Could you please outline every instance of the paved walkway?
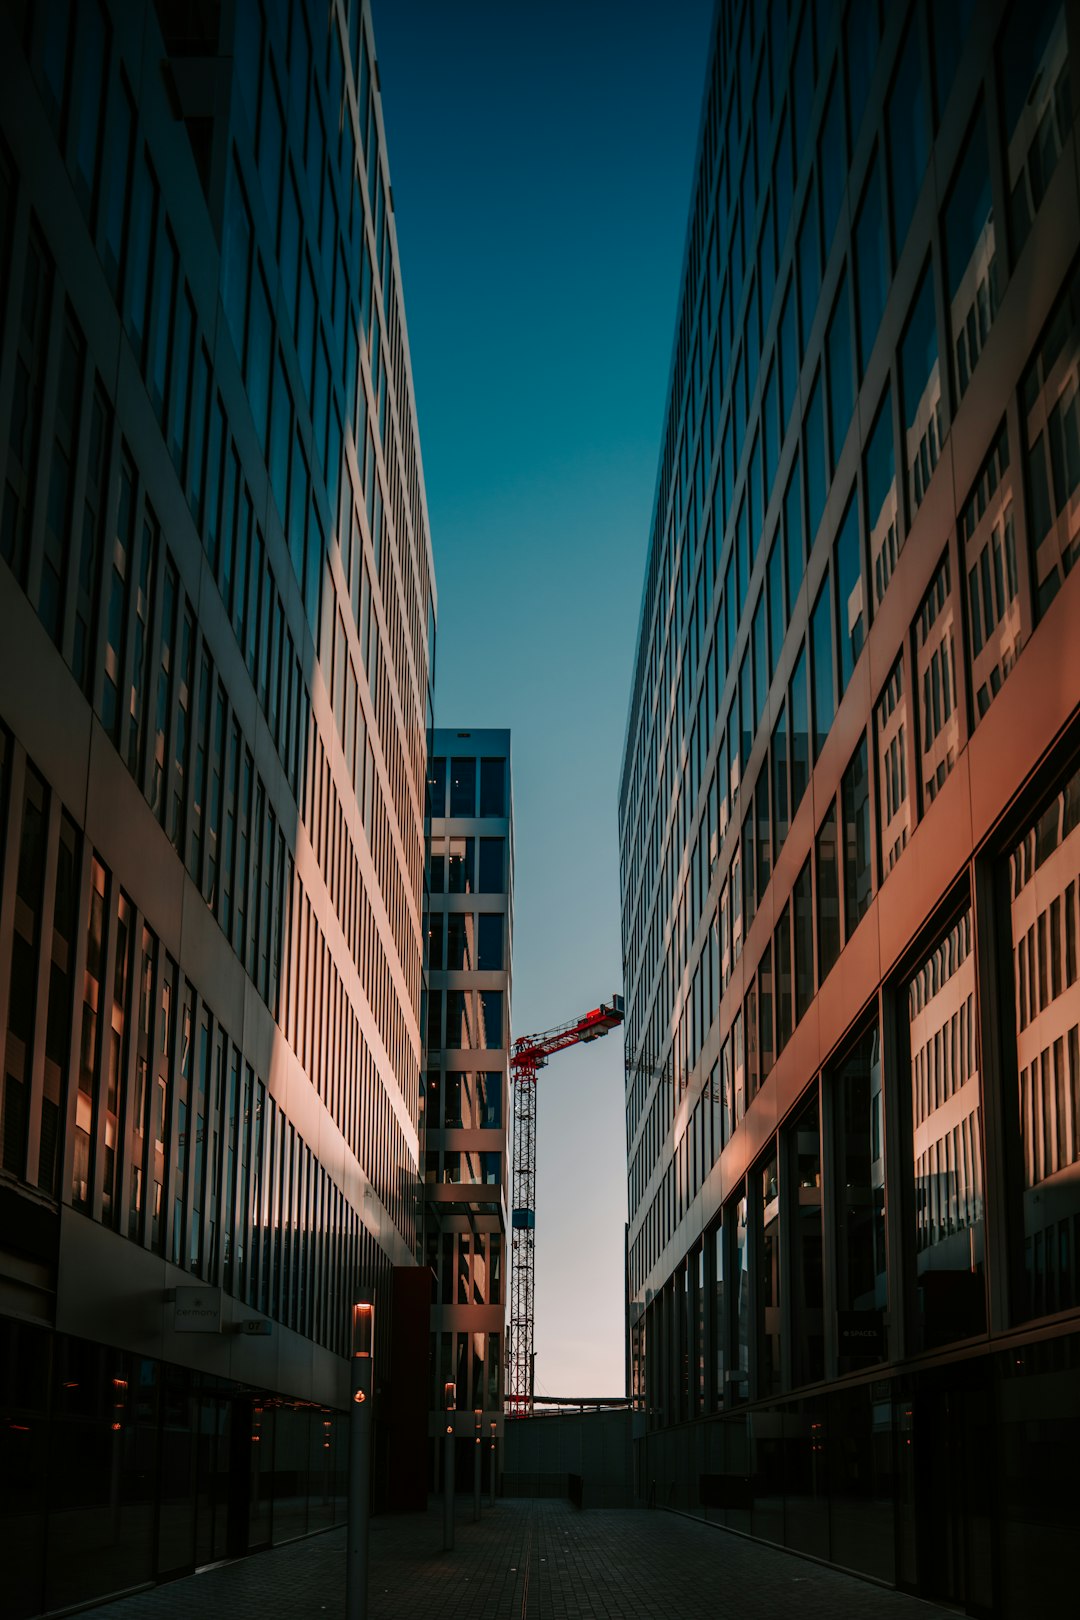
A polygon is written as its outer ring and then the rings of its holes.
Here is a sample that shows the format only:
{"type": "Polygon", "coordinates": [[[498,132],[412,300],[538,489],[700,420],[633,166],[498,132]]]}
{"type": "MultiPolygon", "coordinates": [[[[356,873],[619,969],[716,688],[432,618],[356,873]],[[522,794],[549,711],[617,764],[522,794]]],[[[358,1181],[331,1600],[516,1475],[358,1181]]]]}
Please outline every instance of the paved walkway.
{"type": "MultiPolygon", "coordinates": [[[[461,1498],[453,1553],[441,1552],[441,1513],[436,1505],[425,1515],[383,1516],[372,1521],[369,1620],[673,1620],[782,1620],[796,1607],[800,1620],[933,1620],[947,1611],[750,1540],[666,1512],[632,1509],[575,1511],[566,1501],[501,1501],[473,1525],[471,1500],[461,1498]]],[[[344,1612],[344,1532],[337,1530],[231,1563],[83,1613],[81,1620],[342,1620],[344,1612]]]]}

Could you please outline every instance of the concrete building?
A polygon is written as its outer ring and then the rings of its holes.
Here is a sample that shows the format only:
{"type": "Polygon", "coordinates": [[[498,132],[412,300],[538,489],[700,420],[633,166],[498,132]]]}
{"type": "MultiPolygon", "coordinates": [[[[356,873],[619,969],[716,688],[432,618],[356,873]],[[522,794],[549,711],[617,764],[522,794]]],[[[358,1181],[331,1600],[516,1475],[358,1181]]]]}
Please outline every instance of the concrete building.
{"type": "Polygon", "coordinates": [[[105,0],[41,5],[15,0],[0,12],[0,1024],[0,1500],[5,1614],[58,1610],[326,1526],[344,1511],[349,1307],[361,1286],[376,1291],[378,1414],[390,1399],[392,1269],[414,1268],[418,1225],[424,807],[434,583],[371,20],[367,0],[198,7],[105,0]]]}
{"type": "Polygon", "coordinates": [[[979,1614],[1033,1616],[1071,1602],[1080,1411],[1079,577],[1080,219],[1075,116],[1080,13],[1071,1],[719,4],[708,72],[619,795],[628,1064],[626,1094],[632,1378],[639,1409],[638,1484],[648,1496],[979,1614]]]}
{"type": "Polygon", "coordinates": [[[427,937],[429,970],[422,1119],[425,1193],[423,1255],[431,1274],[429,1484],[441,1485],[445,1388],[454,1385],[456,1448],[455,1478],[460,1489],[472,1489],[476,1415],[479,1411],[484,1491],[492,1463],[491,1436],[502,1436],[504,1351],[508,1271],[507,1232],[514,859],[510,735],[507,730],[434,731],[428,775],[430,827],[427,937]]]}

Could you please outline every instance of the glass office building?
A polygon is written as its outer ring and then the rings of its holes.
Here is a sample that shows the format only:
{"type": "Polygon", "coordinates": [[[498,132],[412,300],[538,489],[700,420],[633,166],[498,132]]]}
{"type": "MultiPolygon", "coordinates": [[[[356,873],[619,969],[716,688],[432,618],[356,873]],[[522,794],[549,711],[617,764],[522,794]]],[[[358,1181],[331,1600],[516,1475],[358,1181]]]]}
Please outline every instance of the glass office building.
{"type": "Polygon", "coordinates": [[[377,72],[367,0],[194,6],[15,0],[0,12],[0,1026],[0,1481],[6,1614],[54,1611],[320,1528],[343,1514],[350,1305],[361,1287],[375,1290],[379,1411],[390,1397],[392,1269],[414,1267],[418,1224],[425,773],[435,592],[377,72]]]}
{"type": "Polygon", "coordinates": [[[1080,1437],[1080,724],[1080,218],[1075,117],[1078,11],[1063,2],[721,0],[708,74],[633,679],[619,806],[626,999],[631,1374],[642,1423],[637,1482],[647,1497],[979,1613],[1031,1617],[1069,1600],[1080,1437]]]}
{"type": "Polygon", "coordinates": [[[502,1434],[503,1368],[508,1270],[507,1240],[509,1080],[513,918],[513,828],[509,730],[434,731],[428,773],[430,828],[427,936],[428,952],[425,1063],[421,1116],[425,1192],[423,1257],[431,1273],[431,1302],[428,1479],[432,1489],[441,1487],[446,1386],[454,1388],[456,1445],[455,1478],[459,1490],[472,1490],[477,1413],[480,1418],[482,1485],[486,1492],[495,1459],[490,1440],[502,1434]]]}

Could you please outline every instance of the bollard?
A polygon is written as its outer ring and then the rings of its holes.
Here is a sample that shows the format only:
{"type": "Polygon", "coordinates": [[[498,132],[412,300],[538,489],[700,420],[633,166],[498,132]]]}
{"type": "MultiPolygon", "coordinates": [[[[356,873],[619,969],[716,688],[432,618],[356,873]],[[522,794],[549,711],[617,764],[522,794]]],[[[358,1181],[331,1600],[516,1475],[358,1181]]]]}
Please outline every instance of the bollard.
{"type": "Polygon", "coordinates": [[[372,1404],[373,1328],[374,1307],[370,1299],[362,1299],[353,1307],[352,1340],[352,1399],[350,1403],[349,1438],[350,1442],[345,1607],[346,1620],[366,1620],[368,1577],[368,1530],[370,1514],[370,1488],[372,1404]]]}

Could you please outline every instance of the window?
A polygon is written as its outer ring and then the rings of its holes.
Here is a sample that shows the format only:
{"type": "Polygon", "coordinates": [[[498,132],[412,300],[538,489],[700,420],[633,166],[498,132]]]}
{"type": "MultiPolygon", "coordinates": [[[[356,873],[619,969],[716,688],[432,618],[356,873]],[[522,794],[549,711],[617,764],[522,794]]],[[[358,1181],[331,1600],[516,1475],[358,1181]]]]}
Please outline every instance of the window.
{"type": "Polygon", "coordinates": [[[874,710],[878,769],[878,806],[879,850],[882,878],[892,869],[906,845],[911,823],[911,815],[908,797],[907,766],[908,715],[904,676],[904,657],[902,652],[895,663],[874,710]]]}
{"type": "Polygon", "coordinates": [[[485,758],[480,761],[480,806],[479,813],[481,817],[502,817],[506,815],[505,770],[505,761],[501,758],[485,758]]]}
{"type": "Polygon", "coordinates": [[[1074,494],[1080,483],[1080,347],[1075,311],[1080,305],[1080,279],[1074,277],[1062,292],[1020,385],[1029,507],[1028,527],[1036,594],[1036,618],[1041,618],[1080,554],[1080,540],[1074,532],[1074,494]]]}
{"type": "Polygon", "coordinates": [[[1030,633],[1030,612],[1026,596],[1021,600],[1012,494],[1013,486],[1007,423],[1002,422],[958,519],[967,577],[970,634],[968,646],[976,725],[984,716],[1012,668],[1030,633]]]}
{"type": "Polygon", "coordinates": [[[966,391],[995,316],[998,302],[997,269],[985,121],[981,107],[960,155],[945,206],[943,232],[956,396],[960,400],[966,391]]]}
{"type": "Polygon", "coordinates": [[[837,592],[837,618],[839,649],[840,696],[845,691],[863,647],[865,638],[863,583],[862,575],[858,513],[855,495],[853,491],[838,532],[834,552],[837,592]]]}
{"type": "MultiPolygon", "coordinates": [[[[470,893],[475,891],[475,841],[470,838],[450,838],[448,842],[448,893],[470,893]]],[[[431,892],[435,892],[434,881],[431,892]]]]}
{"type": "Polygon", "coordinates": [[[910,510],[912,517],[921,504],[940,453],[943,430],[932,264],[928,261],[914,297],[901,343],[901,392],[910,510]]]}
{"type": "Polygon", "coordinates": [[[435,757],[429,759],[426,790],[427,800],[427,815],[436,818],[443,818],[446,812],[446,788],[447,782],[446,769],[447,763],[445,758],[435,757]]]}
{"type": "Polygon", "coordinates": [[[784,498],[784,534],[787,572],[787,617],[792,615],[802,581],[804,566],[804,553],[800,464],[796,455],[784,498]]]}
{"type": "Polygon", "coordinates": [[[775,969],[775,1020],[777,1057],[782,1052],[792,1032],[792,981],[790,905],[785,905],[774,935],[773,950],[775,969]]]}
{"type": "Polygon", "coordinates": [[[898,55],[898,63],[886,109],[892,208],[893,237],[896,259],[900,258],[914,211],[928,157],[927,111],[922,80],[918,25],[916,17],[910,24],[898,55]]]}
{"type": "MultiPolygon", "coordinates": [[[[505,840],[501,838],[480,838],[479,843],[479,874],[478,893],[502,893],[505,889],[505,840]]],[[[473,840],[468,840],[470,847],[473,840]]]]}
{"type": "Polygon", "coordinates": [[[820,229],[816,187],[811,179],[800,224],[796,248],[799,287],[801,338],[804,354],[809,342],[821,285],[821,273],[820,229]]]}
{"type": "Polygon", "coordinates": [[[844,445],[854,406],[852,355],[850,326],[851,320],[847,279],[846,274],[841,282],[831,316],[826,339],[828,370],[830,447],[829,469],[832,474],[835,470],[844,445]]]}
{"type": "MultiPolygon", "coordinates": [[[[889,282],[889,266],[879,162],[875,156],[864,187],[854,228],[854,239],[859,369],[861,377],[866,372],[884,310],[889,282]]],[[[852,10],[870,10],[874,8],[855,5],[852,10]]]]}
{"type": "Polygon", "coordinates": [[[979,1064],[971,913],[967,909],[918,966],[907,986],[907,1028],[912,1109],[915,1267],[919,1307],[915,1324],[915,1342],[921,1350],[986,1331],[983,1219],[983,1179],[979,1064]]]}
{"type": "Polygon", "coordinates": [[[789,420],[797,393],[799,376],[799,356],[796,307],[793,285],[789,282],[780,316],[779,333],[779,358],[781,397],[781,442],[789,420]]]}
{"type": "Polygon", "coordinates": [[[808,548],[812,550],[824,510],[828,486],[828,466],[826,445],[822,371],[819,369],[814,379],[804,422],[804,450],[806,465],[808,522],[807,534],[808,548]]]}
{"type": "Polygon", "coordinates": [[[830,582],[827,573],[815,604],[811,621],[811,654],[813,693],[814,759],[818,759],[835,715],[835,695],[833,665],[833,648],[830,582]]]}
{"type": "Polygon", "coordinates": [[[477,968],[482,971],[501,971],[504,967],[504,952],[505,920],[502,913],[480,913],[477,920],[478,925],[477,946],[477,968]]]}
{"type": "Polygon", "coordinates": [[[1062,153],[1071,125],[1068,46],[1065,5],[1059,0],[1015,0],[1000,38],[999,59],[1005,147],[1008,155],[1009,218],[1014,258],[1018,258],[1062,153]]]}
{"type": "MultiPolygon", "coordinates": [[[[1024,828],[1008,859],[1009,930],[1012,982],[1006,991],[1014,1005],[1017,1078],[1014,1119],[1019,1128],[1023,1169],[1024,1254],[1026,1294],[1020,1309],[1027,1318],[1076,1306],[1079,1293],[1075,1259],[1058,1235],[1080,1221],[1080,1183],[1074,1169],[1080,1157],[1080,1030],[1077,1011],[1078,921],[1080,906],[1080,772],[1073,772],[1024,828]],[[1042,1196],[1037,1190],[1050,1181],[1042,1196]]],[[[970,980],[963,981],[966,1002],[970,980]]]]}
{"type": "Polygon", "coordinates": [[[795,982],[795,1023],[799,1022],[809,1007],[814,991],[813,930],[813,910],[810,860],[806,860],[798,876],[792,892],[792,902],[794,933],[795,982]]]}
{"type": "Polygon", "coordinates": [[[837,1307],[841,1313],[859,1313],[861,1320],[839,1348],[839,1371],[849,1372],[885,1358],[884,1313],[886,1302],[885,1220],[885,1174],[881,1056],[877,1026],[862,1037],[826,1080],[832,1089],[836,1160],[838,1168],[838,1196],[832,1210],[837,1256],[837,1307]]]}
{"type": "Polygon", "coordinates": [[[954,616],[949,557],[946,551],[925,595],[915,622],[916,676],[919,691],[920,759],[924,807],[932,802],[955,764],[960,744],[958,696],[955,671],[954,616]]]}
{"type": "Polygon", "coordinates": [[[902,541],[897,520],[897,499],[891,391],[886,390],[875,417],[864,458],[865,519],[875,608],[880,606],[895,567],[902,541]]]}
{"type": "Polygon", "coordinates": [[[834,75],[826,96],[819,146],[819,174],[821,175],[824,255],[827,263],[841,210],[847,176],[847,158],[845,150],[844,98],[838,75],[834,75]]]}
{"type": "Polygon", "coordinates": [[[842,778],[841,799],[844,839],[844,903],[845,939],[849,939],[869,907],[873,892],[870,850],[869,786],[866,737],[864,733],[842,778]]]}
{"type": "Polygon", "coordinates": [[[452,759],[450,770],[450,817],[476,817],[476,757],[452,759]]]}
{"type": "Polygon", "coordinates": [[[805,642],[800,649],[789,687],[789,707],[791,718],[791,743],[790,750],[791,772],[791,815],[793,819],[809,782],[809,745],[810,729],[805,642]]]}
{"type": "Polygon", "coordinates": [[[853,150],[856,145],[873,81],[879,42],[878,4],[866,4],[859,0],[848,5],[844,26],[848,97],[851,127],[851,143],[853,150]]]}
{"type": "Polygon", "coordinates": [[[816,840],[817,907],[818,939],[818,965],[819,983],[824,981],[838,957],[840,950],[840,919],[836,805],[834,800],[819,829],[816,840]]]}
{"type": "Polygon", "coordinates": [[[497,1049],[503,1047],[503,992],[498,990],[481,990],[478,995],[480,1020],[478,1045],[486,1049],[497,1049]]]}

